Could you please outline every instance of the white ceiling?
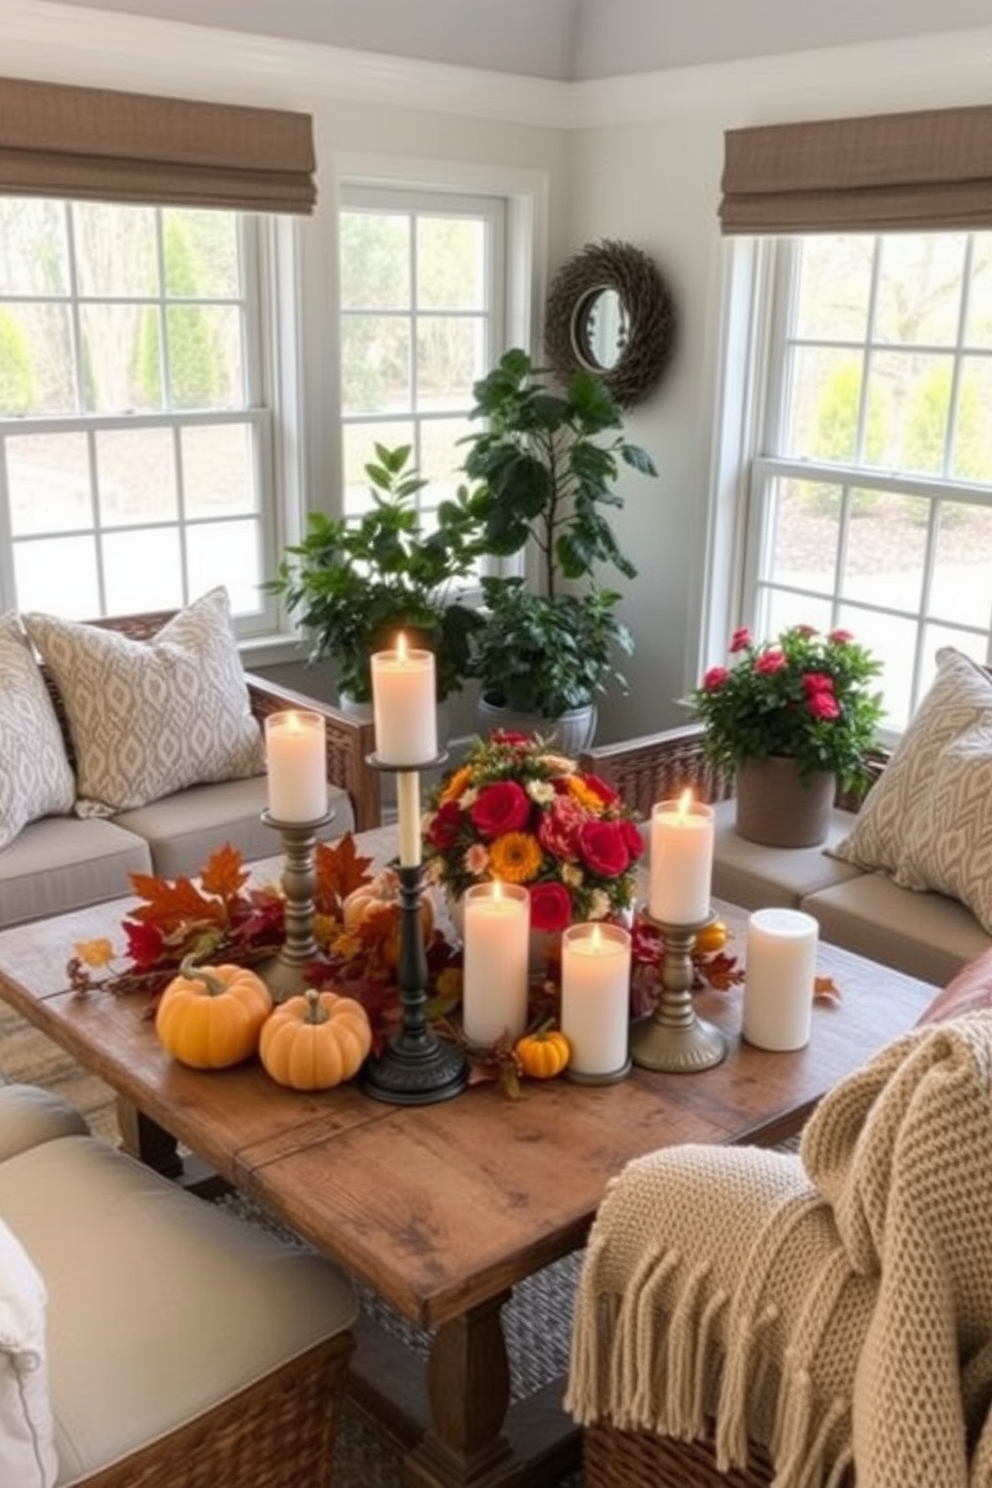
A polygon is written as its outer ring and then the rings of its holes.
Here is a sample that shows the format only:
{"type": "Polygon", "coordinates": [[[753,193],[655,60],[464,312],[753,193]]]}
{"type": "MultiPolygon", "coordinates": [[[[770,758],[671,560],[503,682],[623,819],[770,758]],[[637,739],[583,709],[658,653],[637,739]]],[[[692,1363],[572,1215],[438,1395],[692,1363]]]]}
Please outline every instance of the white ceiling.
{"type": "MultiPolygon", "coordinates": [[[[793,0],[280,0],[276,6],[269,0],[105,0],[96,8],[377,53],[565,81],[606,77],[884,39],[985,27],[992,16],[989,0],[793,0]]],[[[87,0],[62,0],[65,4],[85,6],[87,0]]]]}

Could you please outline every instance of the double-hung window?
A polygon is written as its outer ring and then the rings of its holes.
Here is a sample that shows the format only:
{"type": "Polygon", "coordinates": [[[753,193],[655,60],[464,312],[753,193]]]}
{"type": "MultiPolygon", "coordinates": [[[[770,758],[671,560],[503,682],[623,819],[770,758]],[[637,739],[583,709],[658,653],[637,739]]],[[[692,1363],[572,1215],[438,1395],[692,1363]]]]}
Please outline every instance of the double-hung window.
{"type": "Polygon", "coordinates": [[[505,349],[504,315],[507,205],[502,197],[354,186],[344,189],[339,220],[341,397],[345,516],[359,515],[370,501],[364,467],[374,458],[374,445],[411,446],[411,460],[427,483],[417,498],[427,531],[433,510],[457,488],[464,452],[459,442],[471,429],[472,388],[505,349]]]}
{"type": "Polygon", "coordinates": [[[271,413],[260,381],[259,261],[262,219],[230,211],[8,197],[0,197],[0,515],[6,535],[0,590],[6,608],[41,609],[77,617],[177,607],[216,584],[227,585],[235,613],[260,614],[259,584],[273,569],[269,459],[271,413]]]}
{"type": "Polygon", "coordinates": [[[904,728],[934,675],[936,650],[950,644],[982,663],[992,660],[992,327],[992,111],[980,108],[763,127],[728,132],[721,214],[724,231],[743,239],[732,246],[727,343],[708,648],[714,660],[716,620],[746,625],[763,638],[797,622],[851,631],[881,658],[886,724],[892,732],[904,728]]]}

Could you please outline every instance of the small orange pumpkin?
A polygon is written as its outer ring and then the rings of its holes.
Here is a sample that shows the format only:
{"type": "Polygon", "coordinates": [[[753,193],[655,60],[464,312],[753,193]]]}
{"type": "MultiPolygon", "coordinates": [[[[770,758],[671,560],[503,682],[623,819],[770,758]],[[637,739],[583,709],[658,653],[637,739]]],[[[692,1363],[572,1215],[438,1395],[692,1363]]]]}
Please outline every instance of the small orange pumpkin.
{"type": "Polygon", "coordinates": [[[728,932],[726,924],[721,919],[714,919],[697,932],[695,936],[694,950],[700,954],[710,954],[723,950],[728,940],[728,932]]]}
{"type": "MultiPolygon", "coordinates": [[[[346,928],[355,928],[371,920],[380,924],[384,941],[384,955],[387,965],[395,969],[398,963],[400,944],[401,901],[399,883],[395,873],[386,870],[370,882],[351,891],[345,899],[342,908],[343,920],[346,928]]],[[[421,929],[425,945],[429,944],[434,928],[434,903],[428,894],[422,894],[420,900],[421,929]]]]}
{"type": "Polygon", "coordinates": [[[259,976],[248,968],[229,964],[195,967],[188,956],[182,963],[178,974],[165,989],[157,1007],[155,1021],[156,1032],[164,1047],[180,1062],[197,1069],[223,1068],[242,1062],[256,1052],[261,1028],[272,1009],[271,993],[259,976]]]}
{"type": "Polygon", "coordinates": [[[312,988],[277,1005],[261,1029],[259,1055],[264,1068],[277,1083],[301,1091],[331,1088],[354,1076],[371,1049],[372,1036],[370,1023],[364,1008],[356,1000],[328,991],[320,992],[312,988]]]}
{"type": "Polygon", "coordinates": [[[525,1075],[538,1079],[547,1079],[555,1077],[567,1067],[571,1052],[567,1037],[561,1031],[554,1029],[550,1021],[537,1028],[533,1033],[523,1035],[515,1044],[515,1052],[525,1075]]]}

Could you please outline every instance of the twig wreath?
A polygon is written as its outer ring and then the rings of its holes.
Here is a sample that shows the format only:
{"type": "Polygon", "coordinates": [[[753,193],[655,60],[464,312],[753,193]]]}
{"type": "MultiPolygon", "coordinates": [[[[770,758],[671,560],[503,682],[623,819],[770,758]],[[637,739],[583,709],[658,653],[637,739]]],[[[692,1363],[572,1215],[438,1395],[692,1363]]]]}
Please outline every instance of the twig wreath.
{"type": "Polygon", "coordinates": [[[567,380],[580,367],[598,375],[621,406],[630,406],[644,397],[659,380],[672,355],[676,323],[672,293],[652,259],[644,252],[625,242],[606,240],[588,245],[563,264],[552,279],[545,310],[545,354],[558,375],[567,380]],[[600,366],[587,348],[588,321],[598,296],[609,289],[617,293],[627,330],[614,365],[600,366]]]}

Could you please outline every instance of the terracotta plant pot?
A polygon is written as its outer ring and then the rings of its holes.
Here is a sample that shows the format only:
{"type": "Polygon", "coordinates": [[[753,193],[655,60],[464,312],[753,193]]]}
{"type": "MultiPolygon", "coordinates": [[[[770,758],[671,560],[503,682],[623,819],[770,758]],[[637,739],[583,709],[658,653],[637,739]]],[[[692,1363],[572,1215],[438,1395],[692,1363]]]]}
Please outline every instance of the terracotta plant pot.
{"type": "Polygon", "coordinates": [[[736,771],[736,830],[739,835],[760,845],[795,848],[821,845],[828,836],[831,809],[835,794],[835,778],[830,772],[816,772],[804,782],[800,777],[796,761],[789,757],[772,756],[763,760],[745,762],[736,771]]]}

